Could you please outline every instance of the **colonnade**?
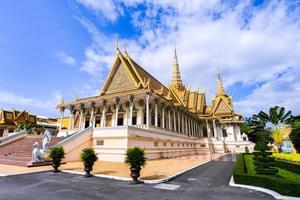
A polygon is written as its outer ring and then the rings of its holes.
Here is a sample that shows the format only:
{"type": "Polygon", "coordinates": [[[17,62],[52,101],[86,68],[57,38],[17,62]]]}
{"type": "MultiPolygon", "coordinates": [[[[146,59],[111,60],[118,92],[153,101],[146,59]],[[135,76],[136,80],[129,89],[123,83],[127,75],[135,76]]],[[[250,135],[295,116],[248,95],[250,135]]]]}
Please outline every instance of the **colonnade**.
{"type": "Polygon", "coordinates": [[[116,97],[109,101],[108,100],[92,101],[81,103],[77,105],[72,104],[60,108],[61,112],[60,132],[63,125],[63,121],[65,109],[69,109],[70,111],[69,125],[68,129],[76,129],[83,130],[87,124],[87,119],[89,119],[88,126],[95,127],[118,126],[126,125],[131,126],[137,126],[143,128],[158,128],[177,133],[187,135],[191,137],[203,137],[203,129],[202,127],[205,122],[200,120],[197,115],[185,108],[176,106],[158,97],[153,97],[151,93],[146,93],[143,98],[136,98],[132,95],[128,95],[126,99],[122,98],[116,97]],[[100,124],[96,124],[96,116],[101,116],[100,124]]]}

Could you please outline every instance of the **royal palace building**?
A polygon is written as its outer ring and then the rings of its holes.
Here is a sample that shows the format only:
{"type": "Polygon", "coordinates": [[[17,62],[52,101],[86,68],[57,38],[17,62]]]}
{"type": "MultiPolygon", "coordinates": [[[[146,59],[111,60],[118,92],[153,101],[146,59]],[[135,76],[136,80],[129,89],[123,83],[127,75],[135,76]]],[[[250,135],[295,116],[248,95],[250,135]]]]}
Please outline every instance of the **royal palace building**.
{"type": "Polygon", "coordinates": [[[77,99],[72,102],[62,102],[56,107],[61,110],[60,129],[59,136],[68,136],[66,140],[61,142],[69,152],[67,160],[74,160],[80,149],[87,147],[93,147],[101,160],[123,162],[126,149],[136,146],[144,148],[148,158],[153,159],[198,154],[221,153],[233,151],[238,152],[244,151],[246,146],[251,147],[251,142],[241,135],[239,127],[243,121],[242,115],[234,113],[233,100],[224,90],[220,74],[217,77],[216,96],[212,99],[211,104],[207,104],[205,92],[191,91],[182,83],[177,56],[175,49],[172,79],[169,86],[165,86],[134,61],[127,52],[123,53],[117,48],[116,57],[99,95],[87,98],[77,99]],[[71,112],[67,120],[64,114],[67,109],[71,112]],[[69,123],[64,123],[65,119],[69,123]]]}

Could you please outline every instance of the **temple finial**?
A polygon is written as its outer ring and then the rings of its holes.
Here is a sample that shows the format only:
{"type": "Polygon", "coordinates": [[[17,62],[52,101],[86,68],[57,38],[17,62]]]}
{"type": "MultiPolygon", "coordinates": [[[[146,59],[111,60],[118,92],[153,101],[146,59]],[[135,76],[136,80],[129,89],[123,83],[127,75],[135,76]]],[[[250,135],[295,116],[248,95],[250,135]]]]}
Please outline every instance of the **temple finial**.
{"type": "Polygon", "coordinates": [[[126,42],[124,42],[124,52],[126,52],[126,42]]]}
{"type": "Polygon", "coordinates": [[[219,68],[216,70],[218,71],[217,74],[217,95],[226,95],[226,93],[223,87],[221,76],[219,68]]]}
{"type": "Polygon", "coordinates": [[[173,71],[172,76],[171,85],[178,86],[184,86],[182,82],[182,81],[179,69],[178,57],[177,56],[176,46],[175,45],[174,52],[174,56],[173,71]]]}
{"type": "Polygon", "coordinates": [[[64,104],[64,102],[65,104],[64,99],[62,95],[60,104],[64,104]]]}
{"type": "Polygon", "coordinates": [[[118,38],[117,36],[116,43],[116,50],[118,50],[118,38]]]}

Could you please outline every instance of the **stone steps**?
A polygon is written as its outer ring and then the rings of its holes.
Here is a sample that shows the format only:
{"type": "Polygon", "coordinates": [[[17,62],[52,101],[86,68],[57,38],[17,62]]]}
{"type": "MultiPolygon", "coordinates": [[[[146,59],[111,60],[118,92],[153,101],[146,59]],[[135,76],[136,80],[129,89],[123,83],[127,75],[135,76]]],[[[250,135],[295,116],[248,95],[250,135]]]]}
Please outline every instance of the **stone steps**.
{"type": "MultiPolygon", "coordinates": [[[[27,136],[20,140],[16,141],[4,146],[0,147],[0,164],[5,164],[21,166],[28,166],[30,163],[32,156],[33,144],[36,142],[40,143],[39,144],[39,148],[42,148],[42,137],[40,136],[27,136]]],[[[51,139],[50,146],[51,146],[65,139],[64,137],[54,137],[54,135],[51,139]]]]}

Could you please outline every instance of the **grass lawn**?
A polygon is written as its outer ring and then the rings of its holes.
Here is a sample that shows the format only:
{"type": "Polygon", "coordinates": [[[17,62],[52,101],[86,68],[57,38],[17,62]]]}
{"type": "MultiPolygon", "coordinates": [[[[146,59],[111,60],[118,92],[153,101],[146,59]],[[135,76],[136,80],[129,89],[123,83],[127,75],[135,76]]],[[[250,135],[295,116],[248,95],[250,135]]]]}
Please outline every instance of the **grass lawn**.
{"type": "MultiPolygon", "coordinates": [[[[278,167],[279,171],[276,177],[281,178],[283,178],[291,181],[300,182],[300,174],[297,174],[284,169],[279,168],[278,167]]],[[[253,155],[245,155],[244,157],[247,170],[249,175],[256,175],[255,168],[253,161],[253,155]]]]}

